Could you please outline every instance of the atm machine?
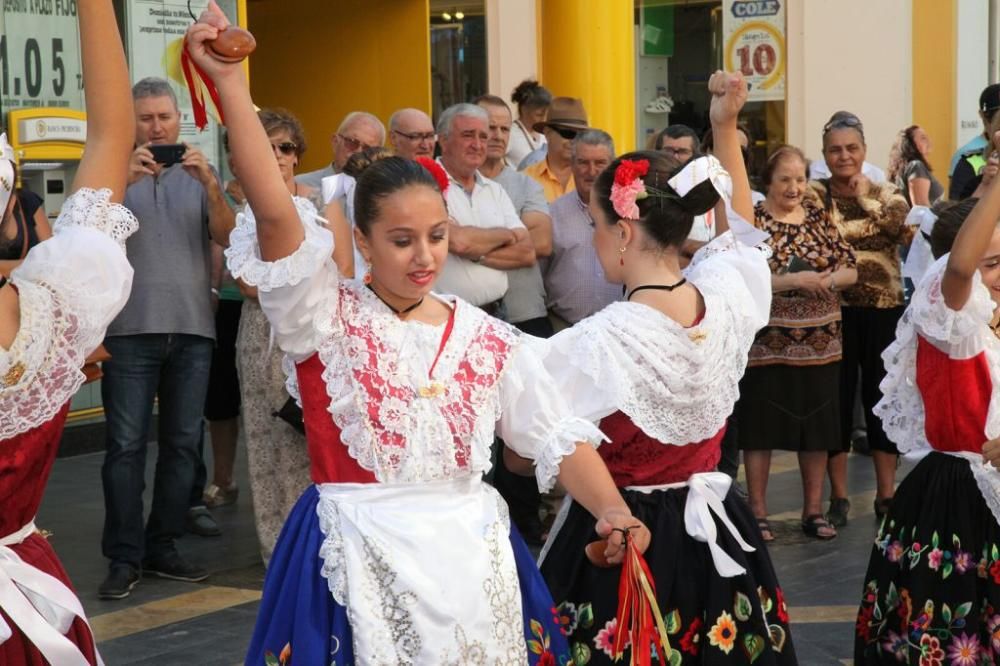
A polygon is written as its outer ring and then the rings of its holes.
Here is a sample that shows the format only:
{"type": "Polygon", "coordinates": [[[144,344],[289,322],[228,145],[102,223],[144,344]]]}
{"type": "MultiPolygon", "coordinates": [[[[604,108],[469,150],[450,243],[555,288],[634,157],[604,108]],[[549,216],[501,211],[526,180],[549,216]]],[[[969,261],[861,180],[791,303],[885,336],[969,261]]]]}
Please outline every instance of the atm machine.
{"type": "Polygon", "coordinates": [[[69,190],[82,154],[86,137],[86,115],[80,111],[58,108],[30,108],[10,111],[7,118],[8,136],[17,160],[20,186],[30,190],[42,197],[46,213],[51,223],[58,216],[69,190]]]}

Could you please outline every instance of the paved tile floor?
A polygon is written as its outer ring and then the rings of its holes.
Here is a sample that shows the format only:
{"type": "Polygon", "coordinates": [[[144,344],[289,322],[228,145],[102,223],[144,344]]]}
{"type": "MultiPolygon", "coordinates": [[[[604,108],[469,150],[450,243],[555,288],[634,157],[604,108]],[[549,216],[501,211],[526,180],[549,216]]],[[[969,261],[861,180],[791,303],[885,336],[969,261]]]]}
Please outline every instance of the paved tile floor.
{"type": "MultiPolygon", "coordinates": [[[[187,535],[179,545],[184,554],[214,572],[206,583],[194,585],[156,579],[143,580],[127,600],[112,602],[98,600],[95,592],[107,569],[99,550],[103,512],[100,472],[103,453],[57,460],[37,523],[52,533],[51,540],[68,571],[95,628],[104,660],[109,665],[231,666],[242,663],[255,618],[263,576],[253,524],[244,457],[237,462],[241,493],[238,503],[214,512],[225,534],[212,539],[187,535]]],[[[777,538],[770,550],[790,607],[793,638],[802,665],[849,664],[852,650],[854,610],[862,587],[862,579],[876,525],[872,508],[874,480],[870,458],[851,456],[850,469],[853,508],[851,523],[831,542],[810,541],[799,531],[800,483],[794,454],[775,454],[769,498],[777,538]]],[[[147,479],[151,478],[156,446],[151,446],[147,479]]],[[[905,463],[899,474],[900,480],[911,465],[905,463]]]]}

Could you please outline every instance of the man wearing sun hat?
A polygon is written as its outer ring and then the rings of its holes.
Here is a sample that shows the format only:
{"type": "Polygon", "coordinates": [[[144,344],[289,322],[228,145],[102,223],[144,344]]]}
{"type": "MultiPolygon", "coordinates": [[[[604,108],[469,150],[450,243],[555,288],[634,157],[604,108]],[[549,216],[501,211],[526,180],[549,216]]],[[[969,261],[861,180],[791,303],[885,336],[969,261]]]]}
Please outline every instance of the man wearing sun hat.
{"type": "Polygon", "coordinates": [[[523,173],[534,179],[541,184],[549,203],[575,189],[572,173],[572,142],[580,132],[590,129],[582,100],[569,97],[555,97],[551,103],[546,120],[535,124],[533,129],[544,134],[547,140],[547,152],[544,159],[523,169],[523,173]]]}

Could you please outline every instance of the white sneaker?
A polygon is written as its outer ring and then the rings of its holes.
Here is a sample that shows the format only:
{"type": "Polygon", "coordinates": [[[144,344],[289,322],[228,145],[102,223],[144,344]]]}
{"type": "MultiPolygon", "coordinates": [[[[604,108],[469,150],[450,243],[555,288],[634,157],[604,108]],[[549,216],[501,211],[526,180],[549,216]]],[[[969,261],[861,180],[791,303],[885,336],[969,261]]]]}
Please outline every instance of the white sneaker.
{"type": "Polygon", "coordinates": [[[671,111],[674,104],[672,99],[667,96],[659,96],[646,105],[645,110],[648,113],[663,114],[669,113],[671,111]]]}

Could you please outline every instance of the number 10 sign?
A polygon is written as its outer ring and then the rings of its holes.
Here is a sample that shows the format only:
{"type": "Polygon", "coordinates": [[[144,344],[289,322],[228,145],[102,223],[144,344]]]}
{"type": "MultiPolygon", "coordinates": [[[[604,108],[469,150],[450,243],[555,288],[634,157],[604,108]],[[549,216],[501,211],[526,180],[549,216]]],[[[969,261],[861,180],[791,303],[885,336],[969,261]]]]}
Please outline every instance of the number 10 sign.
{"type": "Polygon", "coordinates": [[[725,0],[723,13],[724,53],[724,66],[727,71],[741,71],[749,83],[749,101],[772,101],[785,99],[785,79],[787,52],[785,42],[785,15],[782,3],[787,0],[725,0]]]}

